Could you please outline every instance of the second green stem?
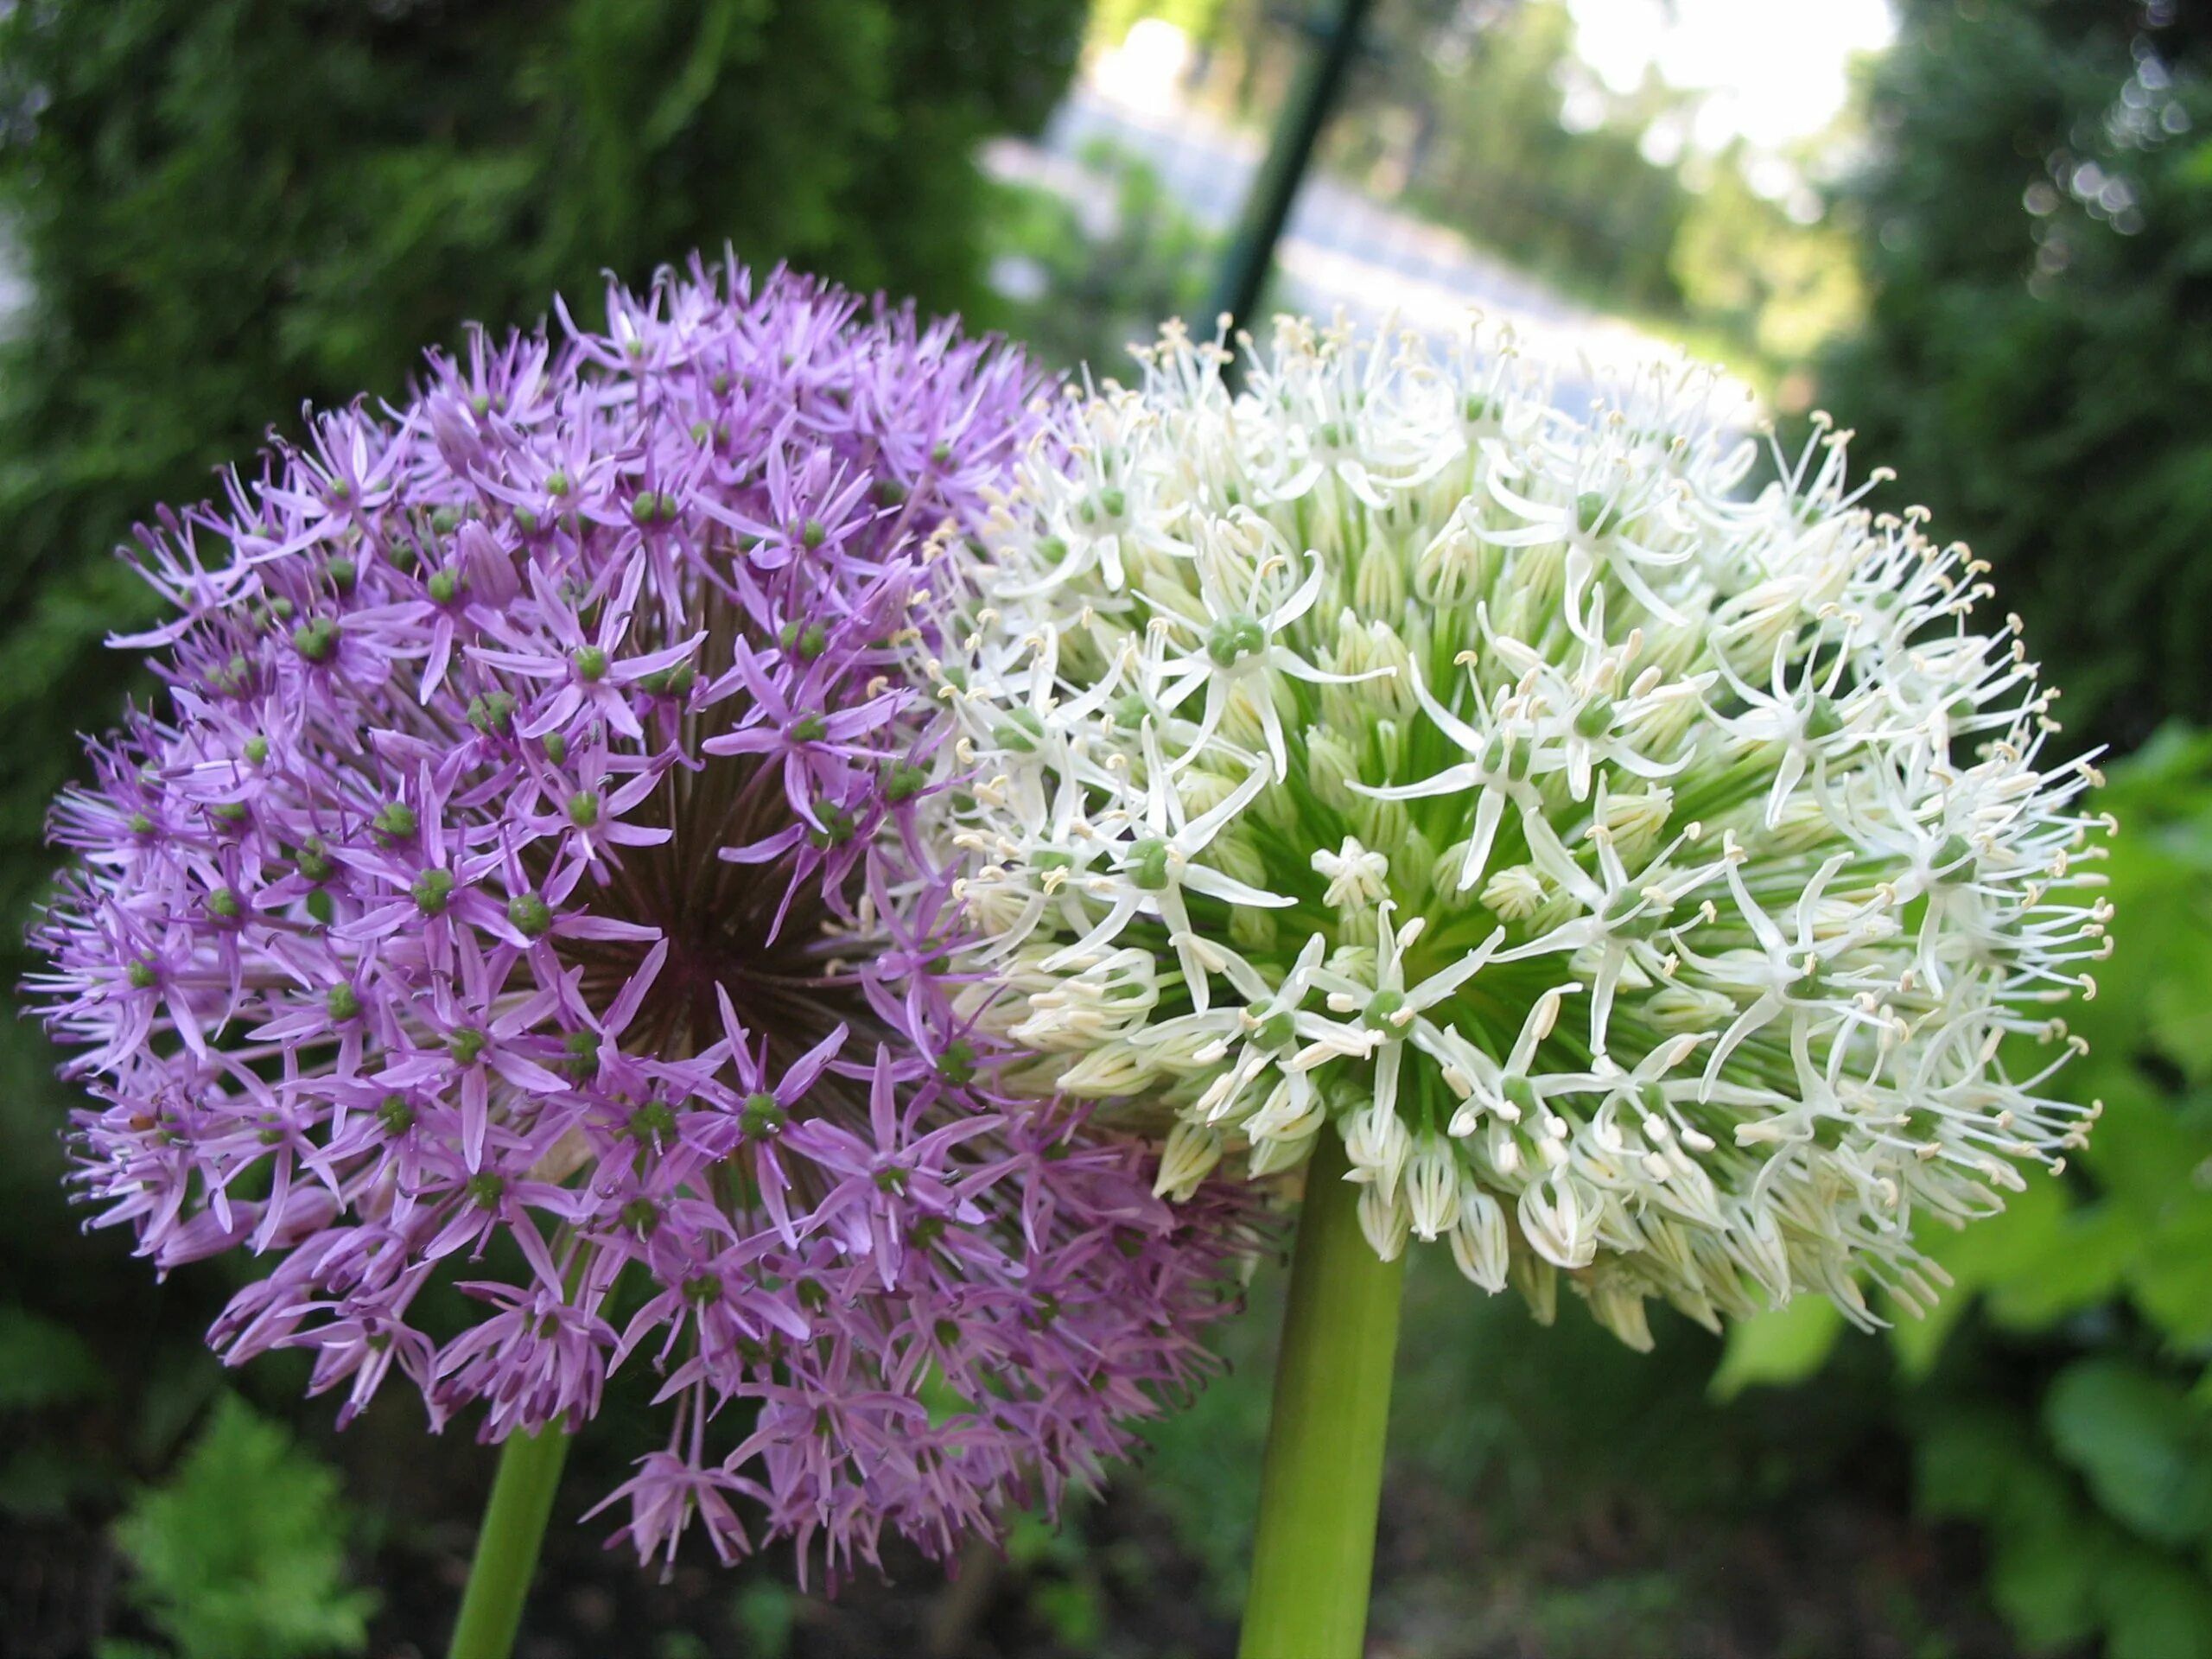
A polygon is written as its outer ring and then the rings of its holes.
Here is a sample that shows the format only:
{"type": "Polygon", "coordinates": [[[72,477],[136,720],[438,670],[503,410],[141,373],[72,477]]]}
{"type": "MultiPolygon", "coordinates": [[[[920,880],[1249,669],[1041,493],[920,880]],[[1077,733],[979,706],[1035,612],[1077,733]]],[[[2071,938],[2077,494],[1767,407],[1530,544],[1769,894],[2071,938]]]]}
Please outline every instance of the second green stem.
{"type": "Polygon", "coordinates": [[[537,1434],[515,1433],[505,1440],[448,1653],[450,1659],[506,1659],[512,1647],[571,1436],[556,1427],[537,1434]]]}
{"type": "Polygon", "coordinates": [[[1358,1659],[1363,1646],[1404,1268],[1403,1255],[1387,1264],[1376,1255],[1358,1224],[1359,1186],[1343,1179],[1349,1166],[1338,1135],[1325,1128],[1311,1160],[1294,1252],[1262,1474],[1261,1508],[1239,1659],[1358,1659]]]}

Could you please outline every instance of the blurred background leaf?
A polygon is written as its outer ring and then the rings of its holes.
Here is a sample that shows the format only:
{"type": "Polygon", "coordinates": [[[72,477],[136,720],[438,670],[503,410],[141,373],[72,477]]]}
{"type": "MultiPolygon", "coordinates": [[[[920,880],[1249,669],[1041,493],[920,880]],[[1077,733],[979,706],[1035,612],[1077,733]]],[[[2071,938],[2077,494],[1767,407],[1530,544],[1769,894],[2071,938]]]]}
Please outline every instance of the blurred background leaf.
{"type": "MultiPolygon", "coordinates": [[[[127,1598],[182,1659],[297,1659],[364,1650],[374,1594],[347,1586],[345,1560],[350,1522],[336,1472],[299,1451],[283,1426],[259,1417],[235,1396],[226,1395],[216,1404],[201,1432],[166,1484],[137,1496],[117,1525],[117,1535],[135,1571],[127,1598]]],[[[134,1643],[105,1644],[100,1659],[149,1649],[134,1643]]]]}

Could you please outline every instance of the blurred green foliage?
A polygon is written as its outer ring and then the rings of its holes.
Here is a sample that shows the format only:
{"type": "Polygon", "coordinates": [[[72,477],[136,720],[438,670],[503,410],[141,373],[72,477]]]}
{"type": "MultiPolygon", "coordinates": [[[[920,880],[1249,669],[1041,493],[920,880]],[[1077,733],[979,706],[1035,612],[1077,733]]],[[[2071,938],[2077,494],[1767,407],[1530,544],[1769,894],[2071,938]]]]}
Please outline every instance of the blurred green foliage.
{"type": "Polygon", "coordinates": [[[1198,327],[1223,240],[1197,222],[1166,191],[1156,171],[1142,159],[1097,139],[1077,157],[1077,199],[1044,186],[1007,185],[988,234],[1006,325],[1051,369],[1072,372],[1087,364],[1099,378],[1130,378],[1130,346],[1152,343],[1163,320],[1179,316],[1198,327]]]}
{"type": "Polygon", "coordinates": [[[1861,315],[1863,294],[1854,265],[1853,238],[1832,218],[1801,223],[1782,205],[1754,191],[1745,174],[1749,161],[1740,142],[1696,166],[1697,184],[1667,255],[1681,315],[1719,337],[1726,358],[1749,353],[1751,366],[1783,371],[1803,363],[1861,315]]]}
{"type": "Polygon", "coordinates": [[[2003,599],[2025,616],[2029,641],[2066,690],[2069,726],[2137,742],[2169,714],[2212,718],[2212,656],[2199,629],[2212,593],[2212,10],[2196,4],[2077,0],[1901,0],[1899,36],[1870,88],[1873,160],[1842,203],[1856,232],[1870,308],[1866,326],[1824,365],[1821,397],[1840,422],[1860,431],[1866,454],[1891,461],[1942,534],[1964,538],[1994,565],[2003,599]]]}
{"type": "Polygon", "coordinates": [[[99,1659],[133,1659],[171,1650],[181,1659],[313,1659],[313,1656],[362,1651],[375,1596],[347,1586],[346,1555],[351,1518],[340,1499],[340,1476],[298,1448],[283,1426],[258,1416],[235,1396],[225,1395],[168,1482],[138,1495],[117,1526],[119,1540],[135,1570],[125,1597],[169,1645],[166,1649],[118,1640],[102,1643],[99,1659]]]}
{"type": "Polygon", "coordinates": [[[1856,319],[1860,298],[1845,232],[1818,217],[1819,197],[1799,184],[1787,200],[1752,187],[1765,170],[1742,140],[1709,155],[1689,144],[1699,95],[1669,85],[1653,73],[1627,93],[1610,89],[1577,56],[1579,21],[1560,0],[1414,7],[1434,14],[1414,38],[1394,41],[1414,74],[1377,93],[1387,101],[1408,83],[1421,89],[1420,124],[1408,196],[1416,206],[1589,303],[1641,319],[1760,381],[1773,378],[1856,319]]]}
{"type": "MultiPolygon", "coordinates": [[[[2070,1029],[2091,1046],[2066,1073],[2069,1094],[2104,1103],[2104,1116],[2064,1179],[2036,1179],[1995,1218],[1924,1241],[1955,1283],[1929,1319],[1899,1324],[1891,1338],[1903,1382],[1898,1422],[1915,1445],[1918,1503],[1929,1516],[1972,1520],[1987,1531],[1992,1597],[2031,1651],[2047,1651],[2095,1637],[2113,1659],[2192,1659],[2212,1655],[2212,738],[2173,729],[2116,768],[2097,803],[2121,823],[2107,868],[2120,947],[2100,976],[2101,995],[2069,1013],[2070,1029]]],[[[1827,1359],[1841,1324],[1826,1304],[1807,1300],[1734,1330],[1715,1383],[1720,1393],[1809,1376],[1827,1359]]]]}
{"type": "Polygon", "coordinates": [[[1539,2],[1506,10],[1466,40],[1460,54],[1435,64],[1428,92],[1437,110],[1433,136],[1413,181],[1412,198],[1424,211],[1507,254],[1528,268],[1567,282],[1581,292],[1599,286],[1618,304],[1642,309],[1678,307],[1681,297],[1669,266],[1670,251],[1688,218],[1692,198],[1671,168],[1654,163],[1638,149],[1643,130],[1674,95],[1656,84],[1643,89],[1630,105],[1592,125],[1571,127],[1562,121],[1562,67],[1572,60],[1576,26],[1565,4],[1539,2]]]}

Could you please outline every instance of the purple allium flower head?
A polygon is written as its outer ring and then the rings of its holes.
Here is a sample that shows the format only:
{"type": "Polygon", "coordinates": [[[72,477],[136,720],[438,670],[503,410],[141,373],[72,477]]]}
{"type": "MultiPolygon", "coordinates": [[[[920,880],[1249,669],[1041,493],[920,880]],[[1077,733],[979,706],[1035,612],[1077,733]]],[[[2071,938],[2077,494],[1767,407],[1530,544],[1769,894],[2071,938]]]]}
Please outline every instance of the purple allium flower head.
{"type": "Polygon", "coordinates": [[[400,410],[329,413],[218,509],[163,515],[141,563],[180,615],[124,645],[156,649],[169,703],[92,749],[97,782],[58,804],[54,836],[75,858],[33,938],[51,961],[31,988],[92,1096],[72,1138],[81,1192],[162,1268],[240,1246],[277,1259],[219,1318],[212,1338],[228,1360],[301,1347],[350,1418],[397,1372],[419,1389],[435,1423],[476,1407],[488,1437],[588,1419],[617,1366],[656,1367],[671,1437],[613,1498],[642,1556],[667,1553],[695,1520],[727,1559],[759,1535],[791,1535],[836,1570],[874,1555],[885,1522],[940,1554],[1008,1503],[1052,1499],[1207,1365],[1196,1333],[1219,1309],[1243,1224],[1229,1199],[1173,1211],[1152,1197],[1140,1152],[995,1090],[1000,1049],[959,1019],[936,977],[957,909],[912,823],[946,729],[939,704],[903,678],[943,549],[973,526],[1033,429],[1034,377],[1017,353],[795,278],[696,266],[641,296],[610,292],[608,331],[478,343],[400,410]],[[416,1305],[442,1275],[481,1303],[480,1323],[435,1332],[416,1305]]]}

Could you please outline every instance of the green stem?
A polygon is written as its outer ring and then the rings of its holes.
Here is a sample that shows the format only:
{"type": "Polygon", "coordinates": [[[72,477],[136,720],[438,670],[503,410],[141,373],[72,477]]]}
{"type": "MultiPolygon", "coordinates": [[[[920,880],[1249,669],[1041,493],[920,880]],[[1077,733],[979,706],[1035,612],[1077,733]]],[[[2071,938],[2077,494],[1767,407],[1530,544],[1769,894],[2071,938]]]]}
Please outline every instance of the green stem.
{"type": "Polygon", "coordinates": [[[537,1434],[512,1433],[504,1444],[448,1652],[450,1659],[508,1659],[550,1516],[570,1436],[557,1427],[537,1434]]]}
{"type": "Polygon", "coordinates": [[[1344,1181],[1348,1165],[1338,1135],[1325,1128],[1311,1161],[1294,1257],[1262,1476],[1260,1514],[1239,1659],[1357,1659],[1363,1652],[1404,1263],[1381,1262],[1359,1228],[1358,1187],[1344,1181]]]}

